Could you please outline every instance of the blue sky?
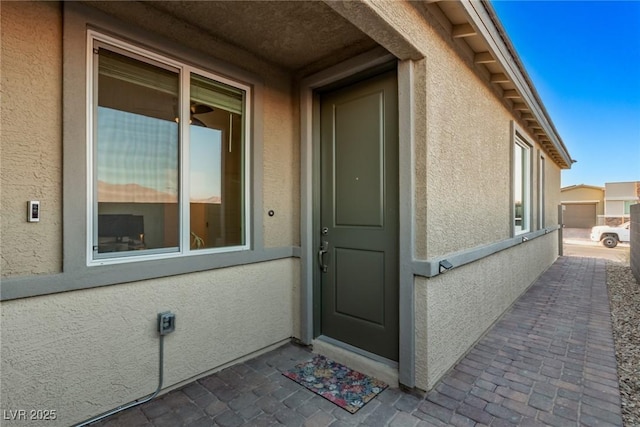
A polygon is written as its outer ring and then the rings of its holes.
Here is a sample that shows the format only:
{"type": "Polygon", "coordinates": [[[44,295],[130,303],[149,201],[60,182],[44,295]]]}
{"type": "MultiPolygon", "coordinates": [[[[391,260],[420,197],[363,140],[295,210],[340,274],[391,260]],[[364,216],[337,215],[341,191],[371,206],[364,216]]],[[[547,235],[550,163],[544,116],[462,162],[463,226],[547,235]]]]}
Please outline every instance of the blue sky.
{"type": "Polygon", "coordinates": [[[577,162],[568,170],[562,172],[562,186],[583,184],[604,186],[604,182],[640,181],[640,1],[538,1],[498,0],[491,2],[508,34],[570,154],[577,162]]]}
{"type": "Polygon", "coordinates": [[[190,127],[191,136],[190,157],[190,194],[191,198],[196,199],[204,199],[221,196],[221,143],[222,133],[220,130],[192,125],[190,127]]]}
{"type": "Polygon", "coordinates": [[[105,107],[98,107],[97,178],[105,183],[119,185],[134,184],[168,194],[178,195],[178,124],[172,121],[163,120],[105,107]]]}
{"type": "MultiPolygon", "coordinates": [[[[135,184],[161,192],[174,195],[178,195],[178,125],[174,122],[98,106],[98,180],[111,184],[135,184]]],[[[221,196],[221,131],[193,125],[189,127],[191,132],[190,161],[190,198],[195,199],[205,199],[221,196]]]]}

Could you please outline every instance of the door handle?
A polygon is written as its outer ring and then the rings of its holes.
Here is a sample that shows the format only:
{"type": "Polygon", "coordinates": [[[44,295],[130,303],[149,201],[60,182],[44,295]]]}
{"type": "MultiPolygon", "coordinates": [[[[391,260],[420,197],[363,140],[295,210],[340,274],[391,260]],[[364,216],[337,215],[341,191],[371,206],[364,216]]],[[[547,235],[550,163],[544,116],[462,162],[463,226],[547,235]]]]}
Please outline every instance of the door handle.
{"type": "Polygon", "coordinates": [[[322,241],[318,253],[318,261],[320,268],[324,274],[325,273],[326,273],[328,269],[327,265],[324,264],[324,256],[328,251],[328,242],[326,241],[322,241]]]}

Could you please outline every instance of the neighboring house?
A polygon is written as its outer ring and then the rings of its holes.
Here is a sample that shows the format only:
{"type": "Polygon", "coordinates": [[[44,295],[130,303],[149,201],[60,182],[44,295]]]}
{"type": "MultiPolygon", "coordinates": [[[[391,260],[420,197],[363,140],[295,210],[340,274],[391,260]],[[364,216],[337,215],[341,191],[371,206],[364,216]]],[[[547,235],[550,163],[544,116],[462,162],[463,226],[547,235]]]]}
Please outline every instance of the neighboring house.
{"type": "Polygon", "coordinates": [[[561,203],[563,207],[563,223],[566,228],[590,228],[598,224],[598,218],[602,216],[604,212],[604,199],[605,189],[602,187],[581,184],[561,188],[561,203]]]}
{"type": "Polygon", "coordinates": [[[560,171],[573,163],[491,6],[484,2],[265,2],[249,2],[2,2],[2,247],[2,409],[56,409],[57,420],[47,425],[70,425],[153,392],[157,383],[158,345],[156,315],[167,310],[176,314],[176,329],[164,339],[164,387],[173,388],[294,339],[393,383],[428,391],[557,257],[560,171]],[[26,207],[33,200],[40,201],[39,222],[27,222],[26,207]]]}
{"type": "Polygon", "coordinates": [[[635,204],[640,203],[640,181],[635,181],[631,182],[627,182],[605,183],[605,205],[603,219],[604,224],[614,226],[630,220],[630,207],[635,204]]]}

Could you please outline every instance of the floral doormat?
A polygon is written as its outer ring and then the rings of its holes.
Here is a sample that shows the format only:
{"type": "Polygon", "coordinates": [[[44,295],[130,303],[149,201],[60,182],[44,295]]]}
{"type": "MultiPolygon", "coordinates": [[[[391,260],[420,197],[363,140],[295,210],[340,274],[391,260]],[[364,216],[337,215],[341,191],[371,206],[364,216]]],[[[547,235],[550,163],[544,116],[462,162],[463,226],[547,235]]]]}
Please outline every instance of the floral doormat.
{"type": "Polygon", "coordinates": [[[353,414],[389,386],[385,383],[344,366],[320,355],[315,355],[311,360],[299,364],[292,369],[282,373],[287,377],[297,382],[317,394],[327,399],[342,408],[353,414]]]}

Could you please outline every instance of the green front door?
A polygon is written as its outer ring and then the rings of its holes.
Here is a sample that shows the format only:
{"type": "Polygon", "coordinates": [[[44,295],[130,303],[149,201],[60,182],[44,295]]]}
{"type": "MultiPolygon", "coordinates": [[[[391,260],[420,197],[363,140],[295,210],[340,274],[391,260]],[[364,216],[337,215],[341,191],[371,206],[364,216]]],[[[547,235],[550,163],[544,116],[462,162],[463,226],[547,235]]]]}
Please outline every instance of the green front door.
{"type": "Polygon", "coordinates": [[[398,140],[397,77],[394,70],[343,88],[321,94],[320,140],[321,144],[320,188],[320,221],[318,233],[318,262],[321,292],[321,334],[394,361],[398,360],[398,140]]]}

